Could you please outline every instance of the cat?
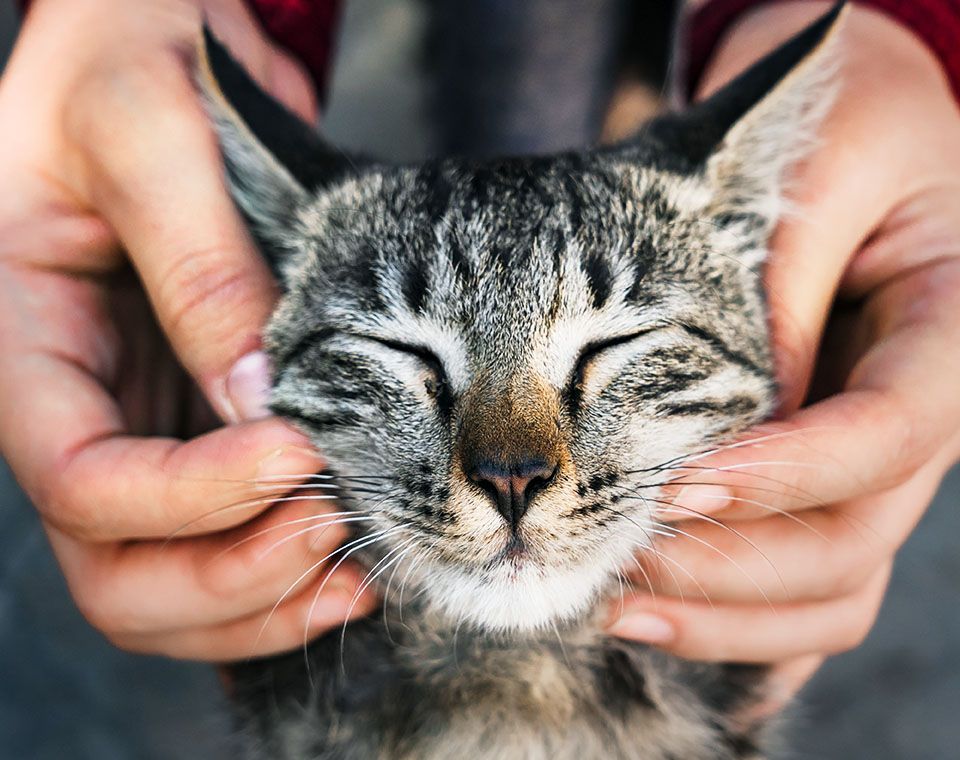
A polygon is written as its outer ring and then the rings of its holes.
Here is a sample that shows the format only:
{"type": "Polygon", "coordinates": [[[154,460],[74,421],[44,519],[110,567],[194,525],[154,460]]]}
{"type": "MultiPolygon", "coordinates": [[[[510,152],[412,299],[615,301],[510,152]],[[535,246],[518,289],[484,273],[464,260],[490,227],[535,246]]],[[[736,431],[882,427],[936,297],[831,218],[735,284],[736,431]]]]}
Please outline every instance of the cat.
{"type": "Polygon", "coordinates": [[[308,434],[330,463],[322,482],[337,487],[343,508],[356,513],[356,536],[333,560],[360,558],[383,595],[383,613],[351,623],[292,654],[233,667],[233,688],[251,757],[290,760],[425,760],[454,758],[724,760],[767,757],[773,732],[740,719],[763,695],[763,667],[693,663],[603,633],[619,572],[658,530],[657,490],[685,459],[735,437],[774,412],[776,388],[761,271],[774,227],[785,211],[784,184],[829,109],[835,41],[844,3],[833,10],[708,99],[684,111],[660,116],[623,144],[555,155],[478,161],[451,158],[398,167],[342,153],[260,91],[208,31],[200,51],[197,79],[223,153],[229,189],[285,292],[263,336],[274,367],[272,409],[308,434]]]}

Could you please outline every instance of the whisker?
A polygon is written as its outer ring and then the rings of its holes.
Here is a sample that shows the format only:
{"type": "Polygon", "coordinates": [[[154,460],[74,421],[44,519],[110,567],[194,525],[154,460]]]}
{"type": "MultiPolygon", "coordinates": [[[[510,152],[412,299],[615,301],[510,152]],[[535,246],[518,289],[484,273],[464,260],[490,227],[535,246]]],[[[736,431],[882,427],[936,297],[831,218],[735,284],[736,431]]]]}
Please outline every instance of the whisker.
{"type": "Polygon", "coordinates": [[[325,480],[323,481],[336,480],[389,480],[394,478],[390,475],[372,475],[368,474],[354,475],[340,474],[342,473],[315,472],[313,473],[301,473],[281,475],[274,475],[260,476],[255,478],[240,480],[227,480],[223,482],[250,483],[260,483],[290,480],[298,482],[308,479],[325,480]]]}
{"type": "Polygon", "coordinates": [[[555,634],[564,660],[568,668],[572,668],[571,662],[567,654],[566,648],[563,639],[555,621],[551,620],[551,626],[555,634]]]}
{"type": "MultiPolygon", "coordinates": [[[[772,488],[741,483],[732,484],[739,489],[772,494],[782,494],[785,487],[795,490],[794,498],[805,500],[810,507],[817,507],[821,505],[820,500],[811,493],[791,484],[782,482],[777,479],[755,473],[745,473],[740,474],[778,484],[781,488],[772,488]]],[[[682,475],[663,481],[631,485],[636,489],[645,489],[660,488],[680,483],[684,485],[716,485],[716,482],[689,480],[687,475],[682,475]]],[[[701,468],[705,471],[712,471],[711,468],[701,468]]]]}
{"type": "MultiPolygon", "coordinates": [[[[644,533],[647,540],[646,548],[654,553],[657,557],[662,559],[663,556],[657,547],[651,536],[651,531],[657,532],[661,535],[667,537],[673,537],[673,534],[660,532],[655,529],[642,526],[630,517],[621,511],[608,505],[602,505],[603,509],[611,512],[627,520],[644,533]]],[[[671,576],[676,586],[680,591],[681,601],[683,603],[683,595],[681,586],[669,566],[663,566],[671,576]]],[[[639,563],[634,556],[634,562],[640,567],[639,563]]],[[[652,511],[648,508],[648,512],[652,519],[652,511]]],[[[657,598],[650,585],[651,592],[655,598],[657,598]]],[[[641,572],[646,576],[645,572],[641,567],[641,572]]],[[[657,568],[659,574],[660,565],[658,564],[657,568]]],[[[671,530],[667,526],[665,530],[671,530]]]]}
{"type": "MultiPolygon", "coordinates": [[[[738,474],[773,483],[781,487],[776,493],[785,488],[791,489],[794,493],[805,497],[811,505],[819,504],[820,500],[814,493],[795,484],[786,482],[776,478],[758,473],[742,471],[743,466],[762,465],[768,464],[777,465],[791,465],[803,463],[783,462],[761,462],[757,463],[746,463],[740,466],[736,466],[738,474]]],[[[728,468],[714,468],[687,466],[678,466],[673,470],[687,469],[711,472],[724,472],[734,470],[735,465],[728,468]]],[[[671,479],[670,483],[691,483],[685,479],[682,474],[679,478],[671,479]]],[[[754,488],[748,485],[735,484],[742,488],[754,488]]]]}
{"type": "Polygon", "coordinates": [[[750,446],[754,446],[783,438],[800,437],[804,434],[813,431],[825,431],[836,430],[839,426],[814,426],[796,430],[781,431],[717,446],[702,452],[689,456],[685,455],[673,458],[670,462],[684,461],[689,462],[697,461],[722,452],[750,446]]]}
{"type": "MultiPolygon", "coordinates": [[[[335,555],[369,538],[370,537],[360,537],[341,546],[313,564],[296,579],[283,593],[271,609],[260,628],[254,643],[253,650],[257,648],[265,630],[276,611],[302,581],[335,555]]],[[[333,571],[331,570],[324,579],[321,585],[321,591],[333,571]]],[[[308,624],[313,611],[312,606],[307,619],[308,624]]]]}
{"type": "MultiPolygon", "coordinates": [[[[667,565],[661,565],[662,561],[666,560],[665,556],[654,544],[648,547],[654,554],[658,561],[658,573],[661,566],[665,568],[670,576],[679,592],[680,601],[682,606],[685,606],[686,602],[682,587],[668,563],[667,565]]],[[[662,585],[662,574],[658,577],[660,582],[662,585]]]]}
{"type": "Polygon", "coordinates": [[[330,579],[339,567],[353,554],[359,550],[384,540],[400,529],[400,525],[381,531],[365,538],[361,538],[344,545],[324,559],[324,561],[350,547],[337,561],[324,577],[313,597],[305,622],[303,634],[303,651],[308,673],[308,677],[311,687],[314,685],[309,660],[309,651],[308,647],[310,623],[316,610],[316,606],[322,593],[330,579]]]}
{"type": "MultiPolygon", "coordinates": [[[[690,539],[706,547],[728,561],[756,588],[772,611],[778,613],[777,609],[773,604],[769,597],[757,581],[733,558],[724,552],[708,542],[694,535],[680,529],[674,528],[677,533],[690,539]]],[[[782,585],[783,582],[778,573],[777,574],[782,585]]],[[[785,586],[784,591],[789,595],[785,586]]]]}
{"type": "Polygon", "coordinates": [[[827,536],[817,529],[807,521],[788,511],[756,500],[743,497],[722,497],[718,496],[714,498],[744,503],[763,509],[776,515],[781,516],[805,528],[827,543],[832,545],[834,542],[827,536]]]}
{"type": "Polygon", "coordinates": [[[318,525],[312,525],[299,530],[288,536],[274,543],[254,559],[254,562],[258,562],[265,558],[282,546],[294,540],[300,536],[322,529],[326,530],[335,525],[359,522],[369,522],[378,519],[374,516],[357,516],[353,517],[342,518],[335,521],[322,523],[318,525]]]}
{"type": "Polygon", "coordinates": [[[625,582],[624,575],[618,567],[616,570],[616,574],[619,590],[619,599],[620,599],[618,611],[618,618],[622,620],[625,608],[625,601],[624,586],[625,582]]]}
{"type": "MultiPolygon", "coordinates": [[[[790,594],[778,569],[765,553],[748,537],[740,531],[717,519],[685,506],[672,502],[668,502],[657,499],[650,500],[668,507],[661,511],[682,511],[708,523],[722,528],[746,543],[760,555],[776,575],[788,599],[790,594]]],[[[668,529],[692,537],[678,529],[674,525],[670,525],[668,529]]]]}
{"type": "MultiPolygon", "coordinates": [[[[707,602],[712,609],[716,608],[710,596],[702,585],[690,571],[678,561],[664,554],[660,554],[658,559],[666,561],[682,572],[697,588],[701,595],[707,602]]],[[[683,596],[682,587],[678,586],[679,595],[681,600],[681,604],[685,604],[683,596]]]]}
{"type": "Polygon", "coordinates": [[[383,594],[384,602],[382,606],[382,617],[386,634],[391,644],[397,645],[393,638],[389,623],[388,616],[389,593],[397,572],[402,564],[402,559],[406,558],[413,549],[409,549],[404,554],[400,562],[395,565],[393,570],[388,578],[383,594]]]}
{"type": "MultiPolygon", "coordinates": [[[[363,486],[347,485],[328,483],[301,483],[284,486],[285,492],[317,490],[333,490],[345,492],[374,493],[381,493],[382,489],[363,486]]],[[[277,486],[273,485],[264,485],[257,487],[261,490],[273,489],[276,490],[277,486]]]]}
{"type": "Polygon", "coordinates": [[[656,604],[657,598],[656,591],[655,591],[649,575],[646,570],[635,556],[631,553],[631,559],[636,565],[647,584],[649,591],[656,604]]]}
{"type": "Polygon", "coordinates": [[[281,486],[286,490],[303,490],[307,489],[328,490],[342,490],[340,485],[329,481],[310,483],[295,482],[290,485],[285,485],[278,480],[276,483],[260,483],[252,484],[256,488],[260,490],[276,489],[281,486]]]}
{"type": "Polygon", "coordinates": [[[175,530],[164,541],[168,543],[177,538],[178,535],[204,521],[227,512],[247,510],[266,505],[295,501],[322,501],[337,500],[340,496],[330,495],[302,495],[287,497],[282,496],[276,497],[262,497],[242,500],[211,511],[192,519],[175,530]]]}
{"type": "Polygon", "coordinates": [[[403,607],[405,587],[410,576],[414,569],[418,568],[428,556],[427,551],[420,551],[417,555],[414,561],[408,569],[403,578],[399,589],[398,606],[398,617],[401,625],[406,625],[403,619],[403,607]]]}
{"type": "Polygon", "coordinates": [[[327,519],[358,515],[358,512],[348,511],[330,513],[310,516],[287,521],[283,523],[263,529],[247,537],[232,544],[218,553],[206,563],[202,567],[207,568],[226,554],[262,536],[285,528],[290,526],[307,522],[313,522],[327,519]]]}
{"type": "Polygon", "coordinates": [[[350,617],[361,596],[378,577],[403,557],[402,553],[389,562],[386,561],[393,555],[404,551],[415,539],[411,538],[389,552],[370,569],[355,592],[349,605],[340,633],[340,658],[341,674],[346,675],[344,656],[345,640],[346,631],[348,627],[350,617]],[[380,570],[376,569],[387,562],[380,570]]]}

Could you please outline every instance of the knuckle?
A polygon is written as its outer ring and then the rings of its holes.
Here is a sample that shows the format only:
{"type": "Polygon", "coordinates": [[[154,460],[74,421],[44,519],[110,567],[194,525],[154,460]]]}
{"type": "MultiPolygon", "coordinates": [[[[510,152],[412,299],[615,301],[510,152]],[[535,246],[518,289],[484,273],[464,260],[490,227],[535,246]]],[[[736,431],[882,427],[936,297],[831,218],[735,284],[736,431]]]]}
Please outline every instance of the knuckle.
{"type": "Polygon", "coordinates": [[[832,646],[828,650],[830,654],[836,655],[851,651],[856,649],[864,643],[872,627],[872,619],[866,619],[847,626],[838,634],[837,639],[832,646]]]}
{"type": "Polygon", "coordinates": [[[883,466],[876,469],[877,479],[870,485],[878,490],[890,488],[903,484],[929,455],[930,451],[928,437],[917,423],[907,404],[896,391],[884,388],[860,389],[860,403],[856,419],[850,420],[853,424],[884,432],[883,466]]]}
{"type": "Polygon", "coordinates": [[[74,539],[89,544],[102,544],[116,539],[116,526],[111,523],[110,517],[111,511],[84,495],[90,490],[85,487],[81,478],[73,473],[68,462],[57,468],[57,472],[37,486],[35,502],[40,513],[52,524],[74,539]]]}
{"type": "Polygon", "coordinates": [[[289,575],[295,568],[292,562],[284,563],[282,548],[268,553],[262,546],[256,547],[257,541],[227,549],[212,562],[199,564],[196,569],[197,582],[206,593],[219,600],[229,600],[276,580],[285,569],[289,575]]]}
{"type": "Polygon", "coordinates": [[[303,528],[299,524],[291,526],[291,531],[277,531],[240,545],[235,545],[223,551],[216,561],[198,569],[198,581],[207,592],[219,599],[235,599],[238,594],[248,593],[255,589],[262,589],[264,594],[271,594],[276,597],[302,589],[321,569],[326,547],[332,548],[340,544],[346,535],[346,530],[333,525],[319,540],[310,532],[303,535],[296,535],[303,528]]]}
{"type": "Polygon", "coordinates": [[[236,260],[227,245],[214,245],[203,248],[194,249],[181,254],[172,262],[158,283],[158,299],[165,311],[168,329],[175,332],[188,331],[194,326],[217,322],[232,313],[237,301],[247,297],[249,273],[236,260]]]}
{"type": "Polygon", "coordinates": [[[821,562],[823,582],[820,599],[839,599],[855,595],[867,587],[877,570],[888,557],[887,550],[864,539],[845,542],[841,547],[833,546],[821,562]]]}
{"type": "Polygon", "coordinates": [[[70,590],[77,608],[87,622],[112,642],[117,638],[143,634],[152,632],[155,627],[143,615],[141,610],[117,593],[117,584],[111,580],[109,567],[87,567],[82,577],[70,578],[70,590]]]}
{"type": "Polygon", "coordinates": [[[103,583],[100,579],[85,579],[79,582],[71,584],[71,591],[76,605],[82,616],[96,629],[109,638],[124,629],[108,599],[110,593],[108,584],[103,583]]]}
{"type": "Polygon", "coordinates": [[[139,655],[177,657],[176,649],[165,639],[155,639],[151,636],[147,636],[117,632],[101,632],[111,645],[125,652],[139,655]]]}
{"type": "Polygon", "coordinates": [[[138,614],[136,610],[118,606],[111,597],[109,591],[100,590],[83,596],[83,602],[77,597],[77,606],[84,618],[95,628],[112,641],[116,638],[149,633],[153,630],[154,626],[149,624],[138,614]]]}
{"type": "Polygon", "coordinates": [[[204,592],[218,600],[234,599],[240,594],[265,581],[264,574],[265,569],[262,565],[258,567],[255,558],[249,557],[249,552],[243,552],[250,558],[242,559],[229,554],[218,558],[212,563],[199,565],[196,571],[197,583],[204,592]]]}
{"type": "Polygon", "coordinates": [[[117,633],[101,631],[104,637],[111,645],[121,650],[132,654],[149,655],[158,655],[163,654],[154,648],[146,645],[143,640],[138,637],[117,633]]]}
{"type": "Polygon", "coordinates": [[[41,514],[58,528],[74,538],[86,542],[102,541],[104,532],[100,524],[101,517],[88,501],[80,497],[78,490],[70,478],[61,475],[50,479],[46,482],[38,486],[38,494],[35,500],[41,514]]]}
{"type": "Polygon", "coordinates": [[[862,600],[851,601],[855,606],[853,613],[837,633],[834,643],[829,649],[829,654],[839,654],[851,651],[862,645],[869,635],[872,629],[878,613],[879,606],[875,601],[872,594],[864,594],[862,600]]]}

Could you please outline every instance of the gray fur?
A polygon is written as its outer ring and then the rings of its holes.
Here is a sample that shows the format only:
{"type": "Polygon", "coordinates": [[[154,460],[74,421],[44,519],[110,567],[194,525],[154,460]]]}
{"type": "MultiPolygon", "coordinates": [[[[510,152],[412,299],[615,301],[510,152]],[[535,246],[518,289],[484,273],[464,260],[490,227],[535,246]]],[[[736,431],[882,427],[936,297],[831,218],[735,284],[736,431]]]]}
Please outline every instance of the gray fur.
{"type": "MultiPolygon", "coordinates": [[[[237,686],[254,758],[310,758],[636,758],[640,760],[721,760],[759,756],[761,731],[739,725],[738,714],[760,696],[760,669],[686,662],[602,633],[604,602],[617,594],[617,573],[660,527],[656,510],[659,487],[682,460],[737,435],[774,411],[775,392],[763,289],[758,272],[781,209],[784,178],[826,109],[824,31],[769,93],[759,93],[704,154],[671,141],[692,125],[667,118],[624,146],[606,150],[477,163],[452,159],[401,168],[364,163],[329,184],[312,187],[278,164],[207,80],[203,81],[238,199],[272,256],[286,293],[264,335],[276,368],[273,407],[309,434],[328,460],[346,506],[366,516],[355,550],[384,596],[384,613],[317,640],[303,653],[237,667],[237,686]],[[533,500],[518,527],[510,527],[462,464],[475,447],[504,462],[533,448],[556,464],[555,477],[533,500]]],[[[699,136],[717,124],[695,124],[699,136]]]]}

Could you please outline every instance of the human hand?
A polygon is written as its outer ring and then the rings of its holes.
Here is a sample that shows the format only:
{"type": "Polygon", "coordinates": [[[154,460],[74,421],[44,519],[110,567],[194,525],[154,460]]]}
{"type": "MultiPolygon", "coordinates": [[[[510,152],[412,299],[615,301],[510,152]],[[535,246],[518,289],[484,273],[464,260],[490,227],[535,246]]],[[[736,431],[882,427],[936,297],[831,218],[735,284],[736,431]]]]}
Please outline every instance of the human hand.
{"type": "MultiPolygon", "coordinates": [[[[648,552],[641,557],[650,591],[629,599],[612,632],[655,644],[689,659],[775,663],[768,709],[776,709],[813,673],[823,657],[858,645],[871,629],[883,597],[895,554],[922,515],[946,471],[960,456],[960,113],[938,62],[919,40],[887,17],[854,5],[841,34],[840,92],[816,149],[796,175],[791,195],[801,212],[783,221],[774,239],[765,276],[782,399],[780,419],[756,429],[744,443],[689,462],[670,487],[674,505],[661,518],[683,533],[656,544],[660,559],[648,552]]],[[[703,92],[713,90],[833,5],[829,2],[773,3],[743,19],[721,47],[703,82],[703,92]]]]}
{"type": "MultiPolygon", "coordinates": [[[[303,490],[323,464],[305,438],[265,412],[268,370],[257,336],[277,297],[271,275],[252,246],[223,186],[217,146],[192,85],[191,59],[203,16],[236,51],[265,88],[309,120],[316,108],[310,84],[297,65],[264,38],[240,0],[35,0],[0,85],[0,170],[7,187],[0,205],[0,450],[36,506],[80,610],[112,641],[128,650],[224,661],[288,649],[345,618],[359,580],[348,564],[340,567],[318,597],[325,557],[345,536],[332,520],[323,489],[303,490]],[[198,433],[216,422],[195,386],[222,419],[235,424],[183,441],[169,436],[198,433]]],[[[370,609],[366,596],[351,609],[357,615],[370,609]]]]}

